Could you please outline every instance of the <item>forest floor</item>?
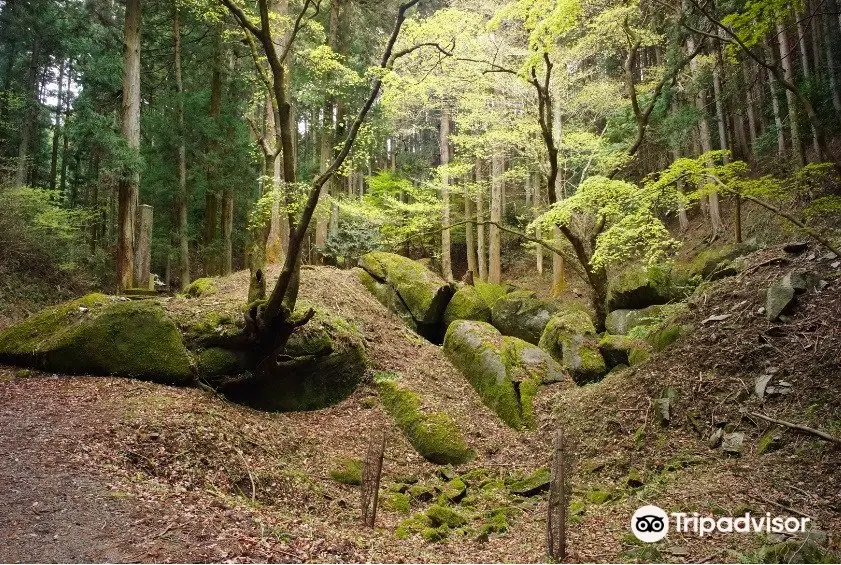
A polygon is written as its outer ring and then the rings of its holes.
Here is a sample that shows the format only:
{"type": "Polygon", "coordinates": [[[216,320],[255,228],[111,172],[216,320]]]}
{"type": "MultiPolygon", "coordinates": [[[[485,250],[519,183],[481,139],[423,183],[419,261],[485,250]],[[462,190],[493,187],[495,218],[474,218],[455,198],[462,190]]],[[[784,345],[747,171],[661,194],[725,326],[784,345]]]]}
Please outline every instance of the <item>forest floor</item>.
{"type": "MultiPolygon", "coordinates": [[[[571,561],[740,561],[774,540],[751,534],[717,534],[703,538],[677,533],[654,545],[635,544],[628,527],[634,509],[649,502],[670,510],[740,516],[743,512],[809,515],[836,551],[841,540],[841,450],[811,435],[781,430],[782,444],[776,451],[758,456],[755,445],[770,426],[746,414],[747,410],[841,434],[841,329],[841,298],[837,276],[822,292],[804,295],[788,321],[772,324],[756,312],[762,302],[758,291],[796,266],[828,270],[821,260],[789,256],[776,247],[754,254],[744,274],[713,283],[694,299],[686,320],[697,330],[642,365],[612,374],[599,383],[580,388],[565,382],[543,388],[537,400],[538,427],[532,432],[515,432],[502,424],[436,347],[415,335],[364,290],[353,272],[320,267],[304,269],[301,296],[355,322],[364,334],[374,370],[399,373],[401,382],[420,395],[425,409],[446,411],[458,422],[478,456],[457,471],[481,470],[484,475],[504,479],[526,474],[548,463],[554,431],[561,424],[573,443],[573,507],[568,543],[571,561]],[[724,421],[746,433],[744,456],[733,459],[706,445],[709,433],[724,421]],[[790,394],[760,401],[750,396],[755,376],[768,371],[792,384],[790,394]],[[669,386],[680,391],[671,425],[660,427],[650,401],[669,386]],[[627,486],[631,468],[642,476],[643,487],[627,486]],[[731,314],[726,320],[703,323],[711,314],[731,314]]],[[[116,378],[58,376],[0,366],[0,480],[0,561],[327,561],[532,562],[545,560],[546,494],[491,501],[511,509],[508,531],[487,537],[455,536],[434,544],[415,536],[398,540],[394,529],[409,515],[383,506],[373,531],[359,525],[359,488],[332,481],[330,471],[342,459],[363,456],[370,429],[388,429],[383,490],[410,479],[439,486],[438,468],[420,458],[380,406],[375,388],[367,383],[337,406],[307,413],[270,414],[235,405],[209,392],[116,378]]],[[[218,280],[219,293],[207,299],[224,312],[245,301],[247,272],[218,280]]],[[[411,512],[423,511],[429,504],[413,500],[411,512]]]]}

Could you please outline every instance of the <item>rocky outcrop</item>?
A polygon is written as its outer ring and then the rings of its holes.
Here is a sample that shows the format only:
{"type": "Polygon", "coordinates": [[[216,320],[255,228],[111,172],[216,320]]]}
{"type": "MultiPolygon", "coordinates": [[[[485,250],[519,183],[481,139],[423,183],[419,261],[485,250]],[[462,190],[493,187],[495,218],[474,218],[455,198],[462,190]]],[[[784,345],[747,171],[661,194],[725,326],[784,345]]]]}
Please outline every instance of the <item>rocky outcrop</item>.
{"type": "Polygon", "coordinates": [[[445,309],[443,320],[446,328],[455,320],[470,320],[475,321],[490,322],[491,318],[491,310],[473,286],[464,286],[455,293],[445,309]]]}
{"type": "Polygon", "coordinates": [[[193,381],[190,360],[181,334],[156,300],[131,301],[101,294],[91,294],[81,298],[47,309],[12,326],[0,334],[0,360],[67,374],[117,375],[170,384],[188,384],[193,381]]]}
{"type": "Polygon", "coordinates": [[[443,324],[444,312],[455,291],[454,286],[414,260],[399,255],[382,252],[370,252],[359,259],[360,279],[365,287],[382,303],[403,319],[420,334],[433,342],[440,343],[445,328],[443,324]]]}
{"type": "Polygon", "coordinates": [[[655,305],[665,304],[682,300],[694,289],[693,281],[670,268],[657,266],[647,268],[637,267],[626,270],[611,281],[609,286],[606,306],[608,311],[627,309],[640,309],[655,305]]]}
{"type": "MultiPolygon", "coordinates": [[[[264,367],[260,370],[242,372],[235,363],[236,355],[226,361],[227,365],[238,373],[225,379],[210,380],[224,395],[232,400],[262,410],[287,412],[318,409],[335,404],[348,397],[358,386],[364,377],[367,367],[362,333],[343,319],[316,309],[316,316],[306,324],[296,329],[290,338],[282,355],[269,367],[264,367]]],[[[262,360],[255,358],[248,365],[255,366],[262,360]]]]}
{"type": "Polygon", "coordinates": [[[756,250],[757,246],[745,243],[729,244],[721,247],[705,250],[696,255],[688,267],[689,274],[697,275],[706,280],[716,280],[728,276],[732,276],[741,270],[742,266],[738,259],[756,250]]]}
{"type": "Polygon", "coordinates": [[[623,309],[611,311],[606,318],[606,329],[608,333],[615,335],[624,335],[629,333],[633,328],[640,327],[650,327],[656,325],[664,319],[673,315],[686,306],[682,304],[671,304],[655,305],[640,309],[623,309]]]}
{"type": "Polygon", "coordinates": [[[546,326],[539,341],[540,348],[546,351],[569,372],[574,382],[581,384],[597,381],[606,374],[607,368],[603,357],[598,348],[599,340],[593,323],[588,313],[580,308],[568,307],[552,317],[546,326]]]}
{"type": "Polygon", "coordinates": [[[479,394],[483,402],[496,413],[506,424],[515,429],[533,427],[536,422],[531,401],[541,384],[561,380],[563,373],[561,367],[544,351],[518,338],[503,335],[488,323],[460,320],[452,323],[448,328],[444,342],[444,352],[453,364],[465,377],[479,394]]]}
{"type": "Polygon", "coordinates": [[[519,338],[533,344],[537,344],[550,318],[558,311],[559,307],[556,303],[539,298],[534,292],[523,290],[517,290],[500,297],[493,306],[491,312],[491,322],[502,334],[519,338]]]}

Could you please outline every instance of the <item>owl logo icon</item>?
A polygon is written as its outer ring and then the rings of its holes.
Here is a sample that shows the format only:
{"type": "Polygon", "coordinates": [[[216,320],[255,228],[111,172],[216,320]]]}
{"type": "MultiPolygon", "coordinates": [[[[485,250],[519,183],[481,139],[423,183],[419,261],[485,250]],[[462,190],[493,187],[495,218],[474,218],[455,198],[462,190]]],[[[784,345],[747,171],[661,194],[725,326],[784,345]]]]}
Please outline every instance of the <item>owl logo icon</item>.
{"type": "Polygon", "coordinates": [[[651,543],[661,540],[667,535],[669,527],[668,517],[665,511],[658,507],[653,505],[647,505],[636,510],[631,519],[631,529],[634,535],[640,540],[644,542],[651,543]]]}

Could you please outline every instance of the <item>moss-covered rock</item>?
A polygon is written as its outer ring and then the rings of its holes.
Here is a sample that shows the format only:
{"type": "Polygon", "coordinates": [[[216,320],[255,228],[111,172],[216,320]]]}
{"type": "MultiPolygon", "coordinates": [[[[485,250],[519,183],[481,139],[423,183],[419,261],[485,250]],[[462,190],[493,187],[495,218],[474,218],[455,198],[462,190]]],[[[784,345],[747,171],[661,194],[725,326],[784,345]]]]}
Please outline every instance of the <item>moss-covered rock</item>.
{"type": "Polygon", "coordinates": [[[219,347],[212,347],[198,351],[195,355],[198,374],[199,378],[210,377],[217,377],[229,375],[236,375],[243,371],[247,366],[244,355],[240,352],[219,347]]]}
{"type": "Polygon", "coordinates": [[[647,340],[654,352],[662,351],[677,340],[687,332],[687,327],[679,324],[672,324],[670,323],[658,328],[647,337],[647,340]]]}
{"type": "Polygon", "coordinates": [[[685,308],[685,304],[679,303],[677,304],[669,304],[655,305],[640,309],[633,310],[629,309],[623,309],[611,311],[606,318],[606,329],[608,333],[615,335],[623,335],[627,334],[636,327],[648,328],[656,325],[665,319],[669,318],[685,308]]]}
{"type": "Polygon", "coordinates": [[[607,373],[607,367],[599,349],[599,344],[593,323],[587,312],[573,307],[561,311],[553,316],[547,324],[539,341],[540,348],[546,351],[568,371],[575,382],[581,384],[597,381],[607,373]]]}
{"type": "Polygon", "coordinates": [[[519,339],[503,335],[488,323],[460,320],[452,323],[448,329],[444,342],[444,352],[453,364],[465,377],[479,394],[483,402],[498,414],[506,424],[516,429],[535,426],[532,400],[542,382],[553,382],[561,378],[562,371],[559,365],[546,353],[519,339]]]}
{"type": "Polygon", "coordinates": [[[534,292],[523,290],[518,290],[506,294],[497,300],[491,310],[491,322],[502,334],[519,338],[533,344],[538,343],[546,325],[559,308],[556,303],[539,298],[534,292]]]}
{"type": "Polygon", "coordinates": [[[735,260],[756,250],[756,247],[746,243],[734,244],[725,245],[721,247],[707,249],[697,254],[687,267],[687,271],[693,275],[697,275],[705,279],[714,280],[727,273],[735,260]]]}
{"type": "Polygon", "coordinates": [[[586,493],[585,497],[587,501],[593,504],[603,504],[611,500],[613,497],[612,493],[606,490],[599,488],[593,488],[586,493]]]}
{"type": "Polygon", "coordinates": [[[504,510],[498,509],[487,513],[484,519],[478,528],[477,533],[478,540],[487,540],[491,534],[501,534],[507,532],[509,528],[507,515],[504,510]]]}
{"type": "Polygon", "coordinates": [[[618,335],[604,334],[599,343],[598,347],[609,369],[624,365],[626,366],[630,365],[630,355],[632,350],[645,347],[645,343],[643,340],[623,335],[618,335]]]}
{"type": "Polygon", "coordinates": [[[424,513],[417,513],[399,523],[395,531],[395,536],[399,539],[404,539],[414,534],[419,534],[429,527],[429,521],[424,513]]]}
{"type": "Polygon", "coordinates": [[[629,352],[628,357],[630,366],[634,366],[642,363],[650,357],[651,353],[650,346],[646,345],[643,347],[638,347],[632,348],[629,352]]]}
{"type": "Polygon", "coordinates": [[[445,309],[443,320],[446,328],[452,322],[456,320],[471,320],[476,321],[489,322],[491,318],[491,310],[473,286],[464,286],[455,293],[445,309]]]}
{"type": "Polygon", "coordinates": [[[127,301],[101,294],[90,294],[82,298],[49,308],[10,327],[0,334],[0,361],[69,374],[119,375],[164,383],[189,384],[193,379],[190,361],[181,334],[156,300],[127,301]]]}
{"type": "Polygon", "coordinates": [[[433,527],[445,526],[449,528],[456,528],[467,524],[467,519],[454,509],[436,504],[431,506],[426,512],[426,515],[433,527]]]}
{"type": "Polygon", "coordinates": [[[360,485],[362,477],[362,461],[358,459],[348,458],[344,458],[335,462],[334,466],[330,469],[329,474],[332,479],[343,484],[350,485],[360,485]]]}
{"type": "MultiPolygon", "coordinates": [[[[367,365],[364,347],[364,338],[357,328],[338,316],[316,309],[316,314],[310,322],[296,329],[288,341],[283,355],[270,371],[243,373],[240,377],[220,384],[220,391],[232,400],[258,409],[283,412],[321,409],[344,400],[356,389],[364,377],[367,365]]],[[[309,306],[302,303],[301,307],[305,309],[309,306]]]]}
{"type": "Polygon", "coordinates": [[[621,273],[610,281],[606,306],[608,311],[623,309],[641,309],[649,306],[679,301],[686,297],[695,288],[695,281],[669,267],[663,266],[633,267],[621,273]]]}
{"type": "Polygon", "coordinates": [[[783,430],[775,426],[768,430],[760,439],[757,444],[756,451],[756,455],[763,455],[763,454],[778,450],[783,444],[783,430]]]}
{"type": "Polygon", "coordinates": [[[187,297],[196,298],[217,293],[218,290],[213,278],[206,277],[197,279],[190,284],[185,290],[184,293],[187,297]]]}
{"type": "Polygon", "coordinates": [[[474,282],[474,289],[481,299],[489,308],[493,308],[497,301],[512,291],[517,290],[513,286],[502,283],[493,283],[476,280],[474,282]]]}
{"type": "MultiPolygon", "coordinates": [[[[442,322],[445,309],[455,291],[455,287],[416,261],[394,254],[382,252],[372,252],[360,257],[359,266],[377,283],[386,287],[377,289],[373,294],[385,305],[400,315],[408,314],[411,318],[414,328],[422,335],[433,341],[439,342],[444,329],[442,322]]],[[[377,287],[363,277],[362,282],[369,288],[377,287]]]]}
{"type": "Polygon", "coordinates": [[[467,485],[460,477],[456,477],[448,482],[441,488],[441,498],[443,502],[450,503],[458,503],[467,495],[467,485]]]}
{"type": "MultiPolygon", "coordinates": [[[[422,410],[420,400],[414,393],[389,380],[383,380],[378,383],[378,387],[384,408],[393,418],[415,450],[428,461],[438,464],[461,464],[473,458],[474,452],[467,444],[461,431],[449,415],[442,412],[427,413],[422,410]]],[[[418,485],[409,490],[411,494],[418,485]]]]}
{"type": "Polygon", "coordinates": [[[548,468],[539,468],[530,475],[514,481],[509,486],[509,491],[513,494],[526,497],[533,496],[549,489],[551,479],[551,475],[548,468]]]}
{"type": "Polygon", "coordinates": [[[437,490],[431,486],[423,484],[414,484],[407,490],[410,497],[421,502],[427,502],[431,501],[435,498],[437,490]]]}

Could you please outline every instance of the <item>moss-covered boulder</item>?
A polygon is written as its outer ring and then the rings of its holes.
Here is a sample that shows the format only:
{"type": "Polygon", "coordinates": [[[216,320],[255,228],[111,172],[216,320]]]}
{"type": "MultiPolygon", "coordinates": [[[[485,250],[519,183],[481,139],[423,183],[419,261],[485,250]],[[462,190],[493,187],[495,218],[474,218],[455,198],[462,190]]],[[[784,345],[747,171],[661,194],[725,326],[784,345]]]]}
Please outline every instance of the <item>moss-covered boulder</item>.
{"type": "Polygon", "coordinates": [[[426,516],[433,527],[445,526],[449,528],[456,528],[467,524],[467,519],[454,509],[440,505],[432,505],[426,512],[426,516]]]}
{"type": "Polygon", "coordinates": [[[715,248],[706,249],[698,254],[687,267],[687,271],[692,275],[696,275],[708,280],[714,280],[733,274],[738,271],[738,264],[736,260],[756,250],[756,246],[745,243],[734,243],[715,248]]]}
{"type": "Polygon", "coordinates": [[[628,336],[618,335],[604,334],[599,342],[598,347],[609,369],[622,365],[629,366],[631,363],[630,359],[631,353],[634,349],[645,348],[645,344],[644,340],[628,336]]]}
{"type": "Polygon", "coordinates": [[[14,364],[36,367],[45,370],[69,374],[117,375],[172,384],[188,384],[194,380],[188,355],[181,334],[156,300],[129,301],[101,294],[91,294],[84,297],[47,309],[12,326],[0,334],[0,360],[14,364]]]}
{"type": "Polygon", "coordinates": [[[449,415],[443,412],[427,412],[422,409],[419,397],[393,380],[382,379],[377,383],[384,409],[389,413],[410,443],[418,453],[430,462],[443,465],[464,463],[474,458],[474,452],[467,444],[461,431],[449,415]]]}
{"type": "Polygon", "coordinates": [[[575,382],[581,384],[597,381],[607,373],[607,367],[599,349],[599,344],[594,325],[588,313],[581,309],[572,307],[563,310],[551,318],[547,324],[539,342],[540,348],[546,351],[568,371],[575,382]]]}
{"type": "Polygon", "coordinates": [[[551,481],[551,474],[548,468],[540,468],[529,475],[513,481],[509,486],[509,491],[515,495],[527,497],[536,495],[549,489],[551,481]]]}
{"type": "Polygon", "coordinates": [[[545,352],[518,338],[503,335],[491,325],[483,322],[457,320],[449,326],[444,342],[444,353],[476,390],[484,403],[498,414],[506,424],[516,429],[535,426],[532,400],[541,384],[561,380],[563,373],[561,367],[545,352]]]}
{"type": "Polygon", "coordinates": [[[361,459],[344,458],[336,461],[333,467],[329,470],[329,474],[332,479],[340,483],[348,485],[360,485],[362,478],[362,463],[361,459]]]}
{"type": "Polygon", "coordinates": [[[672,316],[686,307],[684,303],[670,304],[654,305],[640,309],[622,309],[611,311],[606,318],[606,329],[608,333],[615,335],[622,335],[627,334],[633,329],[637,327],[650,327],[655,325],[667,318],[672,316]]]}
{"type": "Polygon", "coordinates": [[[217,288],[213,278],[206,277],[197,279],[188,285],[184,292],[185,296],[192,298],[197,298],[217,293],[217,288]]]}
{"type": "Polygon", "coordinates": [[[469,320],[486,322],[490,322],[491,316],[491,310],[473,286],[464,286],[455,293],[445,309],[443,320],[446,328],[455,320],[469,320]]]}
{"type": "Polygon", "coordinates": [[[652,266],[650,267],[633,267],[621,273],[610,281],[606,306],[608,311],[623,309],[641,309],[649,306],[679,301],[686,297],[694,288],[696,281],[669,267],[663,266],[652,266]]]}
{"type": "Polygon", "coordinates": [[[359,265],[364,272],[360,277],[361,281],[381,302],[407,321],[420,334],[435,342],[440,342],[444,330],[443,323],[444,312],[455,291],[454,286],[441,278],[418,262],[399,255],[383,252],[372,252],[360,257],[359,265]]]}
{"type": "MultiPolygon", "coordinates": [[[[243,373],[218,385],[219,390],[233,401],[268,411],[296,411],[320,409],[335,404],[348,397],[357,387],[364,377],[367,366],[363,337],[359,330],[340,317],[316,309],[316,314],[308,323],[296,329],[290,338],[283,353],[270,369],[243,373]]],[[[301,304],[302,309],[306,310],[308,306],[301,304]]]]}
{"type": "Polygon", "coordinates": [[[519,338],[533,344],[537,344],[546,325],[550,319],[558,310],[558,305],[554,302],[541,299],[534,292],[523,290],[517,290],[500,297],[493,306],[491,312],[491,322],[502,334],[519,338]]]}

